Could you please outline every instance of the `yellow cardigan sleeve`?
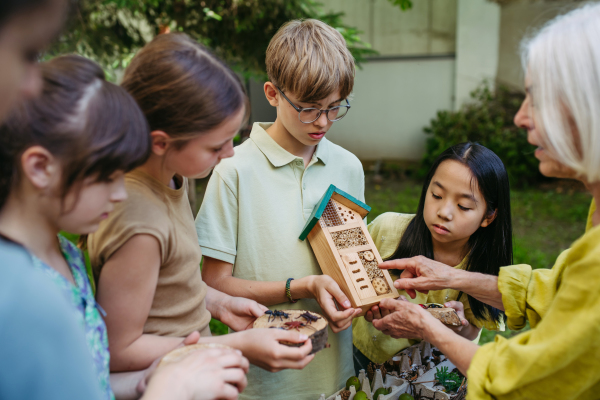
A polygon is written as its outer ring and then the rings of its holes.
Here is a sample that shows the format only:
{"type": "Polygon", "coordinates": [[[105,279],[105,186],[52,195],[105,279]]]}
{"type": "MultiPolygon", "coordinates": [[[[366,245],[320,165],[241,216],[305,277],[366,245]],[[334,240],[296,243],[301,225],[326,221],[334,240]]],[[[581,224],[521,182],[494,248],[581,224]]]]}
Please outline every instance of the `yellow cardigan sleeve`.
{"type": "MultiPolygon", "coordinates": [[[[513,265],[501,268],[499,273],[498,286],[501,293],[507,319],[506,322],[508,327],[513,330],[521,330],[529,320],[531,327],[535,327],[545,315],[558,287],[559,281],[566,266],[566,260],[571,249],[567,249],[559,255],[552,269],[541,268],[534,270],[528,265],[513,265]]],[[[592,228],[592,216],[597,207],[592,199],[586,224],[586,232],[592,228]]]]}
{"type": "MultiPolygon", "coordinates": [[[[591,230],[575,243],[564,259],[563,268],[556,271],[548,270],[542,274],[523,267],[519,269],[521,274],[513,274],[511,279],[524,278],[523,287],[547,298],[551,298],[535,327],[512,338],[507,339],[497,336],[495,342],[484,345],[476,353],[468,370],[469,388],[467,399],[496,399],[500,400],[517,399],[586,399],[597,398],[600,391],[600,343],[597,338],[600,331],[600,226],[591,230]]],[[[535,296],[528,293],[525,297],[515,301],[515,308],[527,308],[523,304],[536,304],[535,296]]]]}

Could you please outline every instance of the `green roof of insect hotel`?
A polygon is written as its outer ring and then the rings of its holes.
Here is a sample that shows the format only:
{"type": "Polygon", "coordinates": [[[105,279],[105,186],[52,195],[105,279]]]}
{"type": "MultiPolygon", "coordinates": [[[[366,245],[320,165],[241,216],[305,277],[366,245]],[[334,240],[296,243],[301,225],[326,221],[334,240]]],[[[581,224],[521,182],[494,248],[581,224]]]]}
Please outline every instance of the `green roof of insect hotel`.
{"type": "Polygon", "coordinates": [[[333,198],[337,201],[359,213],[363,219],[371,211],[371,207],[333,185],[330,185],[326,192],[317,204],[316,204],[299,237],[300,240],[305,240],[309,233],[318,222],[331,198],[333,198]]]}

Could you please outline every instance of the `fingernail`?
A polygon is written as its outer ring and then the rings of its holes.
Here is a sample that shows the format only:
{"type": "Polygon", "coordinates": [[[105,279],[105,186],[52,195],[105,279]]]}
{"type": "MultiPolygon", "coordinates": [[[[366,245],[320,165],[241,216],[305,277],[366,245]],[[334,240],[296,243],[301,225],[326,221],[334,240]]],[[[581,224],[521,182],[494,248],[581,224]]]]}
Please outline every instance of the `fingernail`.
{"type": "Polygon", "coordinates": [[[446,307],[450,307],[450,303],[445,303],[444,306],[446,307]]]}
{"type": "Polygon", "coordinates": [[[346,300],[343,304],[344,307],[349,308],[351,305],[350,301],[348,300],[346,300]]]}
{"type": "Polygon", "coordinates": [[[299,339],[302,341],[306,341],[308,338],[308,336],[304,334],[300,334],[299,339]]]}

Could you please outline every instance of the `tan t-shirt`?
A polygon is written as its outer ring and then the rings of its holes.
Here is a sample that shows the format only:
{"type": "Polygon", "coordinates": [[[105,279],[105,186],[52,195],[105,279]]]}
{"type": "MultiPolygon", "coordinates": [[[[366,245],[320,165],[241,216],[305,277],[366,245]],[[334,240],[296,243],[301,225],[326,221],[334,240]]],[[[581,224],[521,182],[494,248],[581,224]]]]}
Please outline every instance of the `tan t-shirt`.
{"type": "Polygon", "coordinates": [[[207,291],[207,286],[202,280],[199,266],[202,255],[199,246],[193,217],[187,194],[187,179],[178,177],[179,189],[172,189],[143,172],[136,170],[127,174],[125,179],[128,199],[118,204],[107,220],[102,222],[98,231],[89,237],[88,244],[90,259],[96,281],[100,275],[102,267],[115,252],[134,235],[145,234],[155,237],[160,244],[161,262],[156,291],[148,317],[144,327],[144,333],[165,336],[185,336],[198,329],[202,336],[210,336],[209,324],[211,317],[210,313],[206,308],[205,298],[207,291]]]}

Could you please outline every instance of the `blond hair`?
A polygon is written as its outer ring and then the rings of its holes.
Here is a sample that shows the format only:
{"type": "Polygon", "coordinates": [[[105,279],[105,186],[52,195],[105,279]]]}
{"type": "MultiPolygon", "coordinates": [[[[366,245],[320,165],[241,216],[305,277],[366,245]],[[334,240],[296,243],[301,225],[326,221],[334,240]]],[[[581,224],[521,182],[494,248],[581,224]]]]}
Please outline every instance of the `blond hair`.
{"type": "Polygon", "coordinates": [[[338,90],[341,98],[346,98],[352,92],[354,81],[355,69],[354,58],[346,46],[346,42],[339,32],[323,22],[312,19],[290,21],[283,25],[271,40],[266,53],[266,62],[268,78],[284,92],[288,91],[294,94],[299,101],[306,102],[324,99],[338,90]]]}
{"type": "Polygon", "coordinates": [[[544,145],[555,157],[561,163],[573,170],[589,182],[600,181],[600,41],[600,4],[589,4],[554,19],[546,25],[531,39],[524,42],[522,46],[522,55],[524,67],[531,81],[531,92],[534,105],[532,110],[544,138],[544,145]]]}

